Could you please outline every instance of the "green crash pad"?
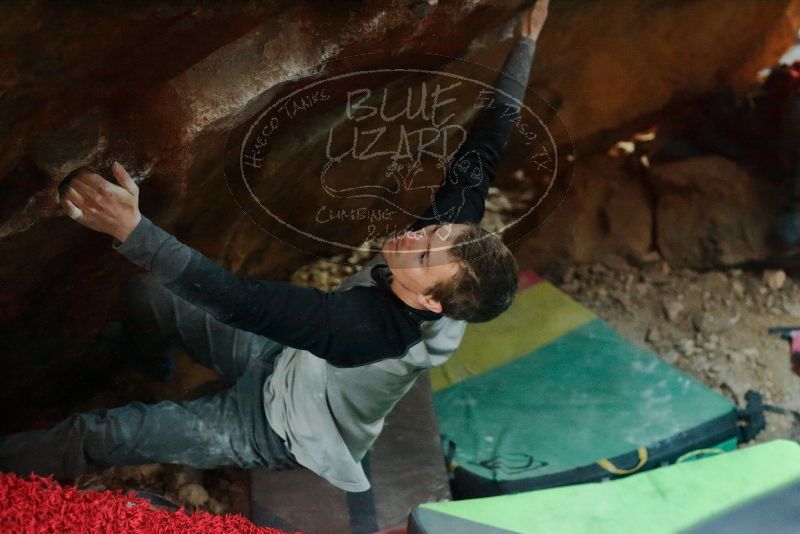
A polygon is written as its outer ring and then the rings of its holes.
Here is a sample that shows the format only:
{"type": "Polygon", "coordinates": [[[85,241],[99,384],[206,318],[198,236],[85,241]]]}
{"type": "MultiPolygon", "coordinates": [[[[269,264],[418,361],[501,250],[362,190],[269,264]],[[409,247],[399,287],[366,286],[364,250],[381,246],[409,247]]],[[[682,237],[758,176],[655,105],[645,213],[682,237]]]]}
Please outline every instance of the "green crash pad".
{"type": "Polygon", "coordinates": [[[733,450],[738,442],[735,407],[730,401],[664,362],[655,354],[632,345],[582,306],[547,282],[539,282],[519,294],[511,310],[492,322],[469,326],[461,347],[446,365],[431,372],[436,412],[453,476],[453,490],[456,498],[481,497],[612,478],[673,462],[680,456],[698,448],[733,450]]]}
{"type": "Polygon", "coordinates": [[[419,505],[409,519],[409,534],[448,534],[452,532],[489,534],[501,532],[579,534],[674,533],[779,488],[800,480],[800,445],[789,441],[775,441],[694,461],[684,462],[609,482],[593,483],[486,498],[419,505]]]}

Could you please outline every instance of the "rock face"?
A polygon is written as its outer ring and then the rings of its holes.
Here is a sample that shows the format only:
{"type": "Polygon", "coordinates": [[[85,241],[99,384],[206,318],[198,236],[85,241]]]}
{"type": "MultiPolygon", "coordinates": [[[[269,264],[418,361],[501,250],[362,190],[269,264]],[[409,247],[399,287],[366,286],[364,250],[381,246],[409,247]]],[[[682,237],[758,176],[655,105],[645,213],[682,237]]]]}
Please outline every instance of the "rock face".
{"type": "Polygon", "coordinates": [[[544,37],[542,45],[558,50],[558,61],[538,64],[536,82],[545,84],[563,97],[563,105],[559,113],[576,140],[616,130],[622,125],[635,122],[644,115],[657,112],[682,93],[696,95],[728,83],[741,87],[751,84],[757,71],[772,64],[792,44],[787,35],[797,30],[799,12],[797,2],[744,2],[736,5],[720,0],[654,4],[635,0],[623,0],[615,2],[574,2],[571,9],[565,9],[558,23],[564,31],[553,31],[544,37]]]}
{"type": "Polygon", "coordinates": [[[549,270],[553,263],[570,262],[580,263],[602,261],[614,256],[632,261],[641,261],[653,248],[653,203],[647,181],[628,172],[623,166],[624,161],[610,156],[597,154],[577,161],[574,179],[564,201],[551,216],[535,233],[516,244],[514,250],[522,264],[538,270],[549,270]]]}
{"type": "MultiPolygon", "coordinates": [[[[507,22],[523,8],[523,0],[393,0],[386,2],[269,1],[217,4],[189,0],[161,5],[84,2],[55,7],[35,2],[9,2],[0,7],[0,250],[0,318],[0,356],[13,371],[5,378],[20,384],[81,383],[67,372],[114,308],[119,282],[133,270],[110,250],[110,238],[94,234],[57,214],[57,187],[69,172],[85,164],[104,172],[115,159],[125,164],[142,183],[142,212],[205,253],[247,276],[285,276],[308,257],[265,234],[236,207],[224,179],[225,140],[266,107],[303,83],[350,69],[404,66],[399,58],[408,53],[439,54],[430,67],[447,68],[446,56],[459,57],[498,70],[511,44],[507,22]],[[63,368],[51,365],[54,359],[66,363],[63,368]]],[[[686,99],[729,83],[743,89],[753,83],[757,69],[772,63],[792,42],[798,22],[798,0],[704,0],[658,4],[645,0],[598,2],[553,0],[550,19],[541,39],[531,85],[561,116],[541,115],[562,148],[572,137],[582,154],[602,145],[605,138],[686,99]]],[[[323,109],[309,115],[303,129],[283,134],[284,152],[275,154],[282,174],[269,188],[289,212],[300,213],[319,203],[321,192],[305,185],[305,171],[315,167],[303,150],[316,141],[313,127],[326,124],[325,111],[344,104],[336,95],[323,109]]],[[[649,198],[645,185],[613,185],[611,197],[595,199],[612,237],[630,233],[635,239],[612,245],[623,254],[642,255],[651,247],[649,210],[628,211],[649,198]]],[[[524,146],[512,143],[499,179],[524,166],[524,146]]],[[[353,242],[356,223],[341,222],[332,237],[353,242]]],[[[365,162],[360,172],[375,176],[381,170],[365,162]]],[[[616,173],[610,169],[600,180],[614,182],[616,173]]],[[[587,244],[596,238],[589,234],[574,238],[587,244]]],[[[591,182],[580,191],[591,197],[591,182]]]]}
{"type": "Polygon", "coordinates": [[[662,165],[655,171],[657,187],[659,191],[656,209],[656,240],[659,249],[668,262],[700,269],[723,265],[735,265],[766,258],[770,253],[769,239],[774,229],[781,201],[774,187],[758,181],[733,162],[717,156],[708,156],[662,165]]]}
{"type": "Polygon", "coordinates": [[[631,171],[628,158],[595,155],[578,162],[576,176],[563,203],[538,231],[514,245],[519,263],[538,270],[559,272],[566,263],[585,263],[602,262],[613,269],[626,263],[641,265],[661,258],[674,267],[686,267],[703,270],[768,260],[778,256],[779,248],[773,243],[777,217],[785,203],[780,184],[770,180],[758,179],[735,162],[719,156],[702,156],[631,171]]]}

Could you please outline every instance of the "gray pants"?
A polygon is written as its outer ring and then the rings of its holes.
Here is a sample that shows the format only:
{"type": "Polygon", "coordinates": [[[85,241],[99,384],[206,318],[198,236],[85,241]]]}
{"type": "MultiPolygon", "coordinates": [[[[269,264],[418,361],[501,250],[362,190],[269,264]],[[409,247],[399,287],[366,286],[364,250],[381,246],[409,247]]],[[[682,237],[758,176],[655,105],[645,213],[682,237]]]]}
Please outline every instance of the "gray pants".
{"type": "Polygon", "coordinates": [[[117,465],[132,465],[150,463],[179,463],[203,469],[224,466],[254,467],[259,466],[275,470],[298,466],[280,439],[268,425],[263,408],[263,387],[282,348],[272,340],[224,325],[203,311],[174,295],[148,274],[132,277],[126,284],[123,293],[123,323],[133,350],[147,352],[169,340],[181,343],[193,359],[233,383],[231,387],[219,393],[188,402],[162,402],[152,405],[134,402],[120,408],[96,410],[74,415],[49,429],[18,433],[0,438],[0,470],[26,475],[31,472],[64,478],[117,465]]]}

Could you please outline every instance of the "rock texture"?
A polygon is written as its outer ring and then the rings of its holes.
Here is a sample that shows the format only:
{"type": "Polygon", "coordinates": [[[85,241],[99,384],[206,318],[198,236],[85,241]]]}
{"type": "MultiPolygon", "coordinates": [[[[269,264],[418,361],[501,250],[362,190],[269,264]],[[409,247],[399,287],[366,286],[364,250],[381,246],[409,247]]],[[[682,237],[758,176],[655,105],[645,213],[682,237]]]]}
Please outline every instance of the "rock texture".
{"type": "Polygon", "coordinates": [[[538,65],[536,83],[545,83],[563,97],[563,107],[558,111],[576,140],[617,129],[623,124],[635,122],[646,114],[655,113],[677,98],[700,94],[727,83],[741,88],[752,83],[757,72],[770,65],[788,49],[792,39],[787,39],[798,27],[799,4],[795,2],[745,2],[734,5],[724,0],[654,3],[629,0],[614,2],[574,2],[559,21],[544,38],[543,45],[558,50],[559,59],[551,63],[538,65]]]}
{"type": "MultiPolygon", "coordinates": [[[[346,69],[375,67],[370,62],[420,52],[439,54],[442,68],[447,56],[460,57],[497,70],[511,44],[507,22],[523,8],[523,0],[393,0],[386,2],[267,1],[214,4],[188,0],[171,3],[80,2],[56,7],[43,2],[6,2],[0,8],[0,253],[5,260],[0,264],[0,356],[10,370],[3,380],[25,386],[48,383],[54,395],[84,387],[88,376],[74,364],[86,361],[85,348],[114,308],[119,282],[133,271],[110,250],[110,238],[90,233],[57,214],[57,187],[68,173],[85,164],[104,172],[115,159],[125,164],[142,184],[143,211],[186,241],[240,273],[252,276],[285,276],[308,257],[265,234],[237,208],[223,178],[225,138],[270,103],[306,81],[346,69]]],[[[756,70],[773,62],[792,42],[798,22],[798,0],[702,0],[656,4],[647,0],[599,2],[553,0],[551,17],[541,39],[531,85],[561,116],[543,116],[565,147],[572,137],[582,154],[689,98],[731,83],[741,90],[754,83],[756,70]]],[[[603,219],[606,237],[593,235],[590,229],[572,236],[573,258],[584,259],[575,251],[624,234],[634,239],[610,247],[624,255],[644,255],[651,245],[647,185],[631,183],[612,168],[601,173],[608,196],[599,195],[589,179],[577,191],[592,199],[593,209],[574,216],[603,219]]],[[[312,141],[307,136],[290,143],[280,159],[288,175],[270,186],[277,196],[291,187],[301,193],[286,196],[285,208],[300,213],[319,194],[303,187],[304,151],[291,151],[312,141]]],[[[507,177],[522,166],[523,145],[513,143],[500,174],[507,177]]],[[[325,122],[322,113],[309,116],[305,132],[325,122]]],[[[340,224],[335,236],[346,241],[354,225],[340,224]]],[[[364,174],[376,171],[365,164],[364,174]]]]}
{"type": "Polygon", "coordinates": [[[719,156],[711,155],[632,169],[631,162],[638,162],[636,155],[621,158],[608,155],[595,155],[578,161],[576,177],[563,203],[538,231],[516,243],[513,247],[520,264],[549,273],[559,274],[571,263],[603,263],[609,267],[620,268],[626,264],[641,265],[661,258],[674,267],[687,267],[700,270],[744,265],[751,263],[780,261],[781,248],[775,245],[775,228],[778,215],[786,204],[783,184],[756,178],[737,163],[719,156]]]}
{"type": "Polygon", "coordinates": [[[535,269],[546,270],[557,264],[594,262],[616,257],[639,261],[653,249],[653,203],[647,182],[644,178],[633,175],[624,168],[624,160],[604,155],[595,155],[576,161],[576,175],[563,202],[546,222],[535,233],[515,244],[515,250],[521,262],[535,269]]]}
{"type": "Polygon", "coordinates": [[[709,156],[663,165],[656,169],[658,194],[656,210],[656,238],[658,247],[665,259],[672,264],[689,266],[700,269],[718,266],[731,266],[766,258],[770,253],[769,241],[782,203],[774,187],[758,181],[733,162],[717,156],[709,156]]]}

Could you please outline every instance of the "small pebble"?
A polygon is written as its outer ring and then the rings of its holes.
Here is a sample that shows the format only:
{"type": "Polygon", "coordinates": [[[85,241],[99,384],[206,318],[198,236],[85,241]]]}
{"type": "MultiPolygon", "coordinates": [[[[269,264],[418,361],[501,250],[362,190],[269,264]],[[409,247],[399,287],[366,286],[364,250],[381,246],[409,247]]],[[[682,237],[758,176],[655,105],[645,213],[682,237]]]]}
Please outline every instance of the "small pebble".
{"type": "Polygon", "coordinates": [[[180,500],[197,507],[201,506],[208,502],[209,498],[209,495],[206,489],[201,485],[194,483],[189,483],[182,487],[179,492],[179,496],[180,500]]]}
{"type": "Polygon", "coordinates": [[[684,305],[678,301],[663,301],[663,307],[665,315],[670,322],[675,322],[678,318],[684,309],[684,305]]]}
{"type": "Polygon", "coordinates": [[[763,274],[762,279],[765,285],[767,285],[770,289],[774,290],[778,290],[782,288],[785,283],[787,278],[786,273],[782,270],[766,270],[763,274]]]}
{"type": "Polygon", "coordinates": [[[659,330],[655,327],[650,327],[647,331],[645,339],[651,343],[655,343],[661,340],[661,335],[659,330]]]}

